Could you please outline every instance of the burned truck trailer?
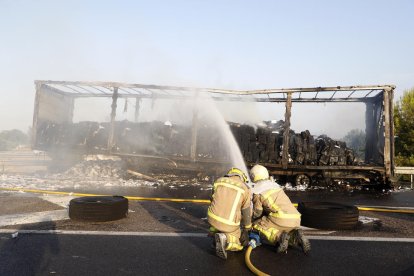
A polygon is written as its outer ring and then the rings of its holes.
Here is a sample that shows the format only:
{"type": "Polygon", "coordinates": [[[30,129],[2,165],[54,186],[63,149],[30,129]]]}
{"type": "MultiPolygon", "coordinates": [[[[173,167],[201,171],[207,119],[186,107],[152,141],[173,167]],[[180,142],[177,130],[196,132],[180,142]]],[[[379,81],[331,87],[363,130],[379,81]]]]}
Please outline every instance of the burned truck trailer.
{"type": "MultiPolygon", "coordinates": [[[[222,173],[224,165],[229,163],[228,157],[223,155],[221,150],[224,146],[218,137],[214,137],[208,126],[199,123],[199,116],[194,108],[189,116],[191,122],[188,126],[173,125],[169,122],[138,122],[139,112],[141,100],[168,100],[183,101],[206,97],[215,101],[273,103],[284,103],[284,118],[280,122],[280,135],[260,133],[260,128],[236,124],[229,124],[248,166],[258,163],[266,166],[273,176],[291,179],[298,184],[307,184],[317,179],[323,179],[327,182],[340,179],[354,180],[374,184],[389,184],[394,177],[393,91],[395,87],[390,85],[358,86],[252,90],[233,90],[184,87],[100,82],[35,81],[36,89],[32,134],[32,148],[51,152],[56,158],[67,159],[68,154],[77,155],[92,153],[103,153],[122,156],[130,165],[147,166],[160,169],[205,171],[207,167],[222,173]],[[365,112],[365,131],[366,137],[364,162],[355,163],[344,160],[331,162],[319,154],[316,162],[306,162],[307,158],[297,159],[301,162],[291,162],[292,141],[291,118],[296,103],[364,103],[366,107],[365,112]],[[108,99],[108,120],[104,122],[95,122],[87,121],[74,123],[75,101],[86,98],[95,99],[108,99]],[[121,99],[125,100],[124,110],[127,105],[127,100],[135,100],[135,115],[133,120],[117,121],[117,111],[121,99]],[[150,147],[142,147],[138,141],[149,141],[154,144],[150,147]],[[213,150],[203,147],[206,141],[216,145],[213,150]],[[259,158],[255,158],[253,152],[257,154],[260,149],[264,153],[259,158]],[[262,143],[267,143],[268,147],[259,149],[262,143]]],[[[304,131],[302,135],[308,146],[312,147],[310,132],[304,131]]]]}

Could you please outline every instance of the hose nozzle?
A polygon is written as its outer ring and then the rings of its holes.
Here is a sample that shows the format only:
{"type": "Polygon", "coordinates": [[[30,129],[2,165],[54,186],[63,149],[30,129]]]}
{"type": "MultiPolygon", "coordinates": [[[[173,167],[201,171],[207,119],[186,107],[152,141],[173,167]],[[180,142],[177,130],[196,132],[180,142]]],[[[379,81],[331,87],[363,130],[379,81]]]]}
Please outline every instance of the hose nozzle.
{"type": "Polygon", "coordinates": [[[260,238],[259,234],[255,232],[250,232],[249,235],[249,239],[250,239],[249,243],[250,244],[248,245],[252,247],[253,250],[256,247],[261,245],[260,238]]]}
{"type": "Polygon", "coordinates": [[[257,247],[256,240],[252,239],[249,241],[249,246],[253,249],[257,247]]]}

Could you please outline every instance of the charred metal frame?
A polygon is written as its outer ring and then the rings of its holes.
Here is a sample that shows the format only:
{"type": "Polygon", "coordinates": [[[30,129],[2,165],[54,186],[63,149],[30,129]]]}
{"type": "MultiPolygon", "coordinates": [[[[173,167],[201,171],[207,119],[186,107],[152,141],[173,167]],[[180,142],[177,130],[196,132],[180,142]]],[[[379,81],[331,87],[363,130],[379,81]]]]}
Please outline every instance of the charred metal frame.
{"type": "MultiPolygon", "coordinates": [[[[332,166],[327,167],[317,166],[318,169],[322,169],[327,171],[339,169],[353,170],[357,169],[366,170],[376,170],[384,174],[388,178],[394,175],[394,138],[393,115],[393,93],[395,86],[391,85],[347,86],[303,88],[248,90],[238,90],[168,86],[123,83],[117,82],[52,81],[40,81],[35,81],[36,93],[34,108],[32,146],[36,147],[36,131],[40,120],[47,118],[49,114],[41,114],[41,109],[48,105],[53,108],[53,103],[48,103],[44,100],[48,93],[60,96],[55,105],[68,105],[64,115],[59,119],[71,123],[72,121],[74,104],[74,99],[89,97],[95,98],[100,97],[112,98],[111,113],[111,123],[110,134],[108,138],[108,151],[110,152],[114,142],[114,125],[116,117],[117,102],[118,98],[132,98],[136,100],[135,113],[135,120],[138,120],[139,104],[142,99],[185,99],[208,96],[217,101],[255,102],[285,102],[285,129],[283,135],[282,165],[266,164],[275,171],[290,169],[310,172],[314,167],[288,165],[289,135],[292,103],[362,102],[366,104],[366,135],[373,137],[374,142],[366,143],[366,161],[371,158],[376,158],[374,152],[373,145],[381,143],[383,134],[383,156],[384,166],[348,166],[344,167],[332,166]],[[375,125],[375,118],[380,118],[379,122],[383,122],[383,126],[375,125]]],[[[197,112],[194,108],[193,115],[190,161],[198,161],[196,150],[197,142],[197,112]]]]}

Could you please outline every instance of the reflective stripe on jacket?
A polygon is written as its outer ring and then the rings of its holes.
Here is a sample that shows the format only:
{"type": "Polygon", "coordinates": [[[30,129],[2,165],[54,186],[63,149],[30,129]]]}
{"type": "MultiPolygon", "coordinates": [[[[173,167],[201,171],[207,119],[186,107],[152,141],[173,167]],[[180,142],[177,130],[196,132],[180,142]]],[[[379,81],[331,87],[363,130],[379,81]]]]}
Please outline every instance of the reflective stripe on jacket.
{"type": "Polygon", "coordinates": [[[251,193],[249,187],[244,182],[243,183],[237,175],[232,177],[223,177],[218,179],[213,186],[213,192],[210,207],[209,205],[207,217],[210,224],[221,231],[226,232],[233,231],[240,227],[240,222],[242,218],[242,209],[251,208],[251,193]]]}
{"type": "Polygon", "coordinates": [[[300,227],[300,218],[301,216],[281,187],[275,183],[269,180],[264,180],[256,183],[253,192],[253,213],[256,218],[262,215],[267,216],[270,221],[280,226],[287,227],[300,227]],[[259,193],[254,193],[256,189],[259,193]],[[263,189],[264,186],[267,189],[263,189]]]}

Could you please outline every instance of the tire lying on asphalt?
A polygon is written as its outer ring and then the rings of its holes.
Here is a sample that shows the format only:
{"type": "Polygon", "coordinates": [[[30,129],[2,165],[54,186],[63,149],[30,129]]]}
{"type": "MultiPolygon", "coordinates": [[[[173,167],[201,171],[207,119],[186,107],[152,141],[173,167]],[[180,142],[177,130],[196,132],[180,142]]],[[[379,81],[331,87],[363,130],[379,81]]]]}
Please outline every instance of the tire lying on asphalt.
{"type": "Polygon", "coordinates": [[[128,212],[128,199],[122,196],[92,196],[90,197],[81,197],[72,199],[69,204],[69,215],[70,219],[77,220],[102,222],[103,221],[111,221],[120,219],[126,217],[128,212]]]}
{"type": "Polygon", "coordinates": [[[336,203],[330,202],[298,202],[298,210],[301,214],[301,225],[312,228],[331,230],[346,230],[353,229],[358,225],[359,212],[358,208],[355,206],[336,203]]]}

